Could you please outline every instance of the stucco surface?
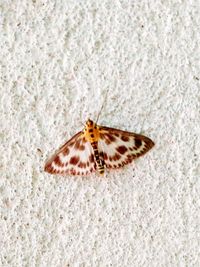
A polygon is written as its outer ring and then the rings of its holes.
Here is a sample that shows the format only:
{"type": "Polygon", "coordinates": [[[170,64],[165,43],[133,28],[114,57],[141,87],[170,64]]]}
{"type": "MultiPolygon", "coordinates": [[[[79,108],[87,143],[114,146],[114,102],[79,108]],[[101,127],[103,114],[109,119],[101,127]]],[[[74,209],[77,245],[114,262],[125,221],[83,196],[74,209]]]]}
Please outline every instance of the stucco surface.
{"type": "Polygon", "coordinates": [[[7,267],[94,267],[114,266],[119,267],[169,266],[194,267],[200,266],[200,165],[199,161],[200,141],[200,65],[199,60],[200,26],[199,1],[146,1],[100,1],[66,1],[17,0],[0,2],[0,120],[1,128],[0,139],[0,266],[7,267]],[[49,175],[43,171],[44,163],[49,155],[70,137],[83,128],[83,124],[88,117],[95,120],[103,102],[105,104],[99,119],[100,124],[147,135],[156,143],[155,148],[134,163],[119,171],[106,173],[104,177],[93,175],[87,178],[68,176],[64,177],[49,175]]]}

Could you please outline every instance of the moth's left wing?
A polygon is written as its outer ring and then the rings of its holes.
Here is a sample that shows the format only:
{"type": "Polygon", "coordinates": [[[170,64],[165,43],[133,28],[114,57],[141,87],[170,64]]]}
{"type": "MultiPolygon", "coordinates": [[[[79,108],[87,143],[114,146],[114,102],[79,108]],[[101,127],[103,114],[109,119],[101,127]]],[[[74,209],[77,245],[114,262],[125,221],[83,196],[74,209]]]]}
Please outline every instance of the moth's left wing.
{"type": "Polygon", "coordinates": [[[102,159],[104,162],[107,168],[119,168],[125,165],[131,163],[135,159],[145,154],[154,146],[154,142],[149,138],[145,136],[129,132],[107,127],[100,127],[100,139],[98,145],[102,159]]]}
{"type": "Polygon", "coordinates": [[[96,169],[96,164],[94,160],[94,155],[92,147],[90,143],[86,141],[84,137],[83,136],[82,132],[79,132],[63,145],[46,163],[44,168],[46,172],[48,172],[52,174],[69,175],[87,175],[95,171],[96,169]]]}

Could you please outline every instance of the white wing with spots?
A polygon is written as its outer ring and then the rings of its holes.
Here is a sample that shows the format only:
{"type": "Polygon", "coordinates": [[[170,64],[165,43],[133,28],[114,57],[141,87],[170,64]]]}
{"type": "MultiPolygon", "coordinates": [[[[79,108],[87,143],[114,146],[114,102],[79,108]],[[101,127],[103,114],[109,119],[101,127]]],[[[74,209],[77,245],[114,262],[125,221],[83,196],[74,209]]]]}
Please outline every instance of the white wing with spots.
{"type": "Polygon", "coordinates": [[[92,147],[90,143],[86,141],[82,134],[82,132],[79,132],[74,136],[67,142],[46,162],[44,170],[49,173],[53,174],[68,175],[87,175],[95,171],[96,169],[96,165],[94,159],[94,155],[92,147]]]}
{"type": "Polygon", "coordinates": [[[98,147],[101,155],[101,159],[104,161],[106,168],[120,168],[127,164],[131,163],[135,159],[143,155],[147,152],[154,146],[154,142],[152,140],[145,136],[112,128],[106,127],[100,127],[100,140],[98,144],[98,147]]]}

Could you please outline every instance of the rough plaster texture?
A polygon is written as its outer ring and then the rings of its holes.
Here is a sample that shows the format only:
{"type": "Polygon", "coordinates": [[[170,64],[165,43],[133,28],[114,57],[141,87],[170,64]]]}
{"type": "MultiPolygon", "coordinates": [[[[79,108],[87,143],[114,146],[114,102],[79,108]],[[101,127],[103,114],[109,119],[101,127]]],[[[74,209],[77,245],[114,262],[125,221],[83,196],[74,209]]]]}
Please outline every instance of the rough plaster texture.
{"type": "Polygon", "coordinates": [[[46,267],[98,267],[115,266],[119,267],[142,266],[200,266],[200,165],[199,161],[200,141],[200,71],[199,58],[200,28],[199,1],[194,0],[172,1],[120,1],[100,1],[47,1],[37,0],[5,1],[1,0],[0,5],[1,9],[0,22],[0,101],[1,140],[0,145],[0,266],[7,267],[35,266],[46,267]],[[109,90],[99,123],[105,125],[145,134],[155,140],[156,148],[132,165],[118,172],[109,173],[102,179],[96,175],[86,178],[52,176],[43,172],[44,160],[61,144],[83,127],[82,123],[89,117],[95,119],[102,104],[107,90],[109,90]]]}

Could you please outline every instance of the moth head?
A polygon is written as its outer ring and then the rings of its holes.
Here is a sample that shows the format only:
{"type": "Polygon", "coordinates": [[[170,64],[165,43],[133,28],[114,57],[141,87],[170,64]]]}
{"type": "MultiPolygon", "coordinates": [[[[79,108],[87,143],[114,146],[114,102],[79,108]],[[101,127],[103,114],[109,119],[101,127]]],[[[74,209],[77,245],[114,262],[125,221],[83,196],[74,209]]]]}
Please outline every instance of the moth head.
{"type": "Polygon", "coordinates": [[[88,127],[92,127],[94,124],[95,123],[91,120],[89,118],[86,122],[86,129],[88,127]]]}

